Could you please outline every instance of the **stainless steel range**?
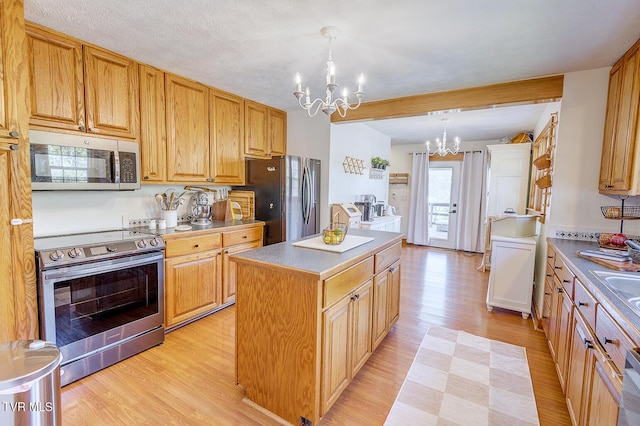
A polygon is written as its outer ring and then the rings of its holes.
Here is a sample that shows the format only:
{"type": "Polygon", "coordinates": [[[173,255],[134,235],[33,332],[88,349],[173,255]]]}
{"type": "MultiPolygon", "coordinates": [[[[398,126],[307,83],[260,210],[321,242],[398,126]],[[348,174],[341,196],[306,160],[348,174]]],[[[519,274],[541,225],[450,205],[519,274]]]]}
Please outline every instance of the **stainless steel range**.
{"type": "Polygon", "coordinates": [[[53,342],[60,348],[63,358],[61,365],[61,385],[65,385],[149,348],[162,343],[164,339],[163,319],[164,281],[164,242],[161,237],[135,231],[120,230],[39,238],[34,240],[38,270],[38,291],[41,338],[53,342]]]}

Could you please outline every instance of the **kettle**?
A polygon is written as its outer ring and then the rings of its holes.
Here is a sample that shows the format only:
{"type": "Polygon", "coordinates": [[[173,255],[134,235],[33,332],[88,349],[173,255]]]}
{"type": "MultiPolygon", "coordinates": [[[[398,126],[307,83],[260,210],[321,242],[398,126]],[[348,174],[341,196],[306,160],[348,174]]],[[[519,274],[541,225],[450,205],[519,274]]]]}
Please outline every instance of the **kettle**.
{"type": "Polygon", "coordinates": [[[191,205],[193,217],[192,224],[197,225],[206,225],[211,223],[211,206],[209,203],[209,198],[206,192],[202,191],[195,191],[192,197],[191,205]]]}

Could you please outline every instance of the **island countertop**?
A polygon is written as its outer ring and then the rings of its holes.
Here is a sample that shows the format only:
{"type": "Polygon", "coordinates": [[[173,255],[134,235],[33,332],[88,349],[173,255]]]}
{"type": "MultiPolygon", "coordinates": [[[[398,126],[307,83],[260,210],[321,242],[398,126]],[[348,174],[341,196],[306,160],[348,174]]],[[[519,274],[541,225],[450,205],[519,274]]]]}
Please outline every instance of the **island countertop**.
{"type": "Polygon", "coordinates": [[[301,274],[308,274],[318,279],[324,279],[336,273],[389,246],[401,241],[403,234],[399,233],[358,229],[349,229],[347,237],[354,235],[374,238],[373,240],[341,253],[294,246],[294,242],[289,241],[266,246],[231,255],[231,260],[238,263],[265,265],[272,265],[281,269],[283,268],[301,274]]]}

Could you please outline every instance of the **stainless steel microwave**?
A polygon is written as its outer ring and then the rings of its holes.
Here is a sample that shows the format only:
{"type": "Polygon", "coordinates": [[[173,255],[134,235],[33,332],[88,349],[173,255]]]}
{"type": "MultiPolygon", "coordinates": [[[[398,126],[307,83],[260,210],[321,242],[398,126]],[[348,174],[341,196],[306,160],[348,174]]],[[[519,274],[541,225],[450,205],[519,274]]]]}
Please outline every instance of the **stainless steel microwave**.
{"type": "Polygon", "coordinates": [[[30,157],[32,190],[131,190],[140,189],[140,157],[138,143],[105,138],[30,130],[30,157]]]}

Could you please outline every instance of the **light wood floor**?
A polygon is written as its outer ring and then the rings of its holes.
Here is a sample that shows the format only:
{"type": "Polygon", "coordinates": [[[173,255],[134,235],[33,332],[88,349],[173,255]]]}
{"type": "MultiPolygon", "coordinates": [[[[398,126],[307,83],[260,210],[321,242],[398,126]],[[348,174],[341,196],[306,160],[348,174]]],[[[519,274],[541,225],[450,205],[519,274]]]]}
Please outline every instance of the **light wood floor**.
{"type": "MultiPolygon", "coordinates": [[[[541,425],[569,425],[570,420],[543,332],[534,330],[531,320],[524,320],[519,313],[496,309],[491,313],[487,312],[485,302],[488,274],[475,271],[481,260],[480,255],[410,246],[403,248],[401,314],[400,320],[322,421],[321,425],[382,425],[393,403],[428,326],[434,324],[526,347],[541,425]]],[[[64,425],[214,425],[275,424],[271,419],[242,402],[243,393],[235,384],[235,307],[230,307],[168,334],[165,343],[63,388],[62,395],[64,425]]]]}

